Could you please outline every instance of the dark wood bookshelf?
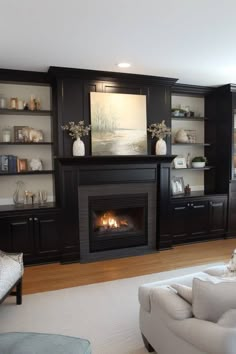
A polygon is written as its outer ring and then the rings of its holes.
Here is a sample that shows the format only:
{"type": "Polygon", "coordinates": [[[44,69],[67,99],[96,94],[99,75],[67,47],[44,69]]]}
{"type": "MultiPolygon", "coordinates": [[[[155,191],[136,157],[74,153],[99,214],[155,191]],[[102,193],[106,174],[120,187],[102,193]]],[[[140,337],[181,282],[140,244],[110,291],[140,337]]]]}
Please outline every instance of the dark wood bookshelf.
{"type": "Polygon", "coordinates": [[[53,145],[53,142],[0,142],[0,145],[53,145]]]}
{"type": "Polygon", "coordinates": [[[0,109],[0,114],[5,115],[21,115],[38,116],[48,116],[52,115],[52,111],[50,110],[39,110],[35,111],[27,110],[7,109],[0,109]]]}
{"type": "Polygon", "coordinates": [[[200,191],[191,191],[191,193],[189,194],[183,194],[173,195],[172,194],[171,199],[193,198],[202,197],[207,197],[205,198],[211,197],[215,197],[226,196],[228,195],[221,193],[223,194],[217,193],[206,193],[206,192],[202,190],[200,191]]]}
{"type": "Polygon", "coordinates": [[[30,203],[22,205],[17,205],[13,204],[9,205],[1,205],[0,208],[0,212],[12,212],[25,211],[30,210],[28,211],[37,210],[48,209],[57,208],[56,203],[52,202],[47,202],[43,204],[33,203],[35,204],[30,203]]]}
{"type": "Polygon", "coordinates": [[[212,144],[208,143],[172,143],[172,146],[209,146],[212,144]]]}
{"type": "Polygon", "coordinates": [[[172,116],[171,118],[172,120],[187,121],[204,121],[209,119],[206,117],[180,117],[172,116]]]}
{"type": "Polygon", "coordinates": [[[54,170],[44,170],[40,171],[30,171],[14,172],[4,173],[0,173],[0,176],[5,176],[22,175],[40,175],[53,174],[54,172],[54,170]]]}
{"type": "Polygon", "coordinates": [[[196,171],[209,170],[215,167],[213,166],[204,166],[206,167],[196,168],[192,168],[194,167],[188,168],[172,168],[172,170],[181,170],[185,171],[187,170],[196,171]]]}

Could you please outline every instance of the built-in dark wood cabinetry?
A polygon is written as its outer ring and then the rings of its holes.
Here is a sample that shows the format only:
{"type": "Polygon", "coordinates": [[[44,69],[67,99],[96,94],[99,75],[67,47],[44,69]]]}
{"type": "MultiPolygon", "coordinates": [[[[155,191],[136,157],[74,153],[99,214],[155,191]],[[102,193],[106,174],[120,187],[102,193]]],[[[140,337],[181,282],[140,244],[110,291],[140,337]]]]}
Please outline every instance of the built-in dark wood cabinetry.
{"type": "Polygon", "coordinates": [[[46,262],[55,260],[59,260],[60,246],[60,211],[55,208],[51,209],[47,208],[37,209],[33,209],[17,210],[17,208],[9,207],[8,211],[1,212],[0,219],[0,228],[1,232],[0,241],[0,249],[10,252],[23,252],[24,256],[24,263],[46,262]]]}
{"type": "Polygon", "coordinates": [[[226,230],[227,195],[222,195],[220,196],[204,196],[196,198],[180,198],[172,199],[171,205],[172,225],[173,244],[187,243],[211,239],[225,236],[226,230]]]}
{"type": "MultiPolygon", "coordinates": [[[[227,221],[228,225],[227,234],[228,237],[235,237],[236,233],[236,181],[235,177],[236,165],[235,151],[236,143],[236,121],[235,117],[236,107],[236,86],[232,84],[228,84],[214,89],[206,98],[206,113],[209,118],[209,126],[208,133],[214,143],[214,148],[209,149],[209,160],[216,165],[214,180],[215,188],[218,193],[227,193],[229,196],[227,221]]],[[[208,179],[208,186],[212,185],[213,180],[208,179]]]]}
{"type": "Polygon", "coordinates": [[[55,172],[55,204],[48,204],[43,208],[36,206],[17,207],[4,205],[0,207],[0,249],[11,252],[23,252],[25,264],[59,261],[63,262],[80,261],[87,261],[159,251],[183,243],[205,241],[222,237],[233,236],[236,231],[236,187],[234,159],[234,111],[236,107],[236,94],[234,84],[218,88],[176,84],[176,79],[110,72],[51,67],[48,73],[44,74],[10,70],[0,70],[0,81],[37,83],[50,85],[52,89],[52,110],[46,114],[52,113],[52,137],[50,141],[53,151],[53,171],[47,172],[55,172]],[[148,150],[146,156],[91,156],[91,136],[84,137],[86,155],[79,157],[72,157],[72,149],[73,139],[60,128],[67,122],[84,120],[86,125],[91,124],[90,111],[90,92],[115,93],[145,95],[147,104],[147,125],[165,120],[167,126],[178,125],[178,119],[171,117],[171,95],[186,95],[204,98],[205,109],[196,116],[182,118],[183,129],[187,123],[191,129],[192,120],[204,128],[204,139],[193,147],[198,151],[199,145],[208,160],[208,167],[200,171],[189,169],[184,172],[204,175],[204,190],[189,195],[171,196],[170,180],[173,173],[171,162],[180,145],[171,144],[171,138],[167,138],[167,156],[158,157],[154,156],[155,140],[148,136],[148,150]],[[100,252],[107,233],[96,234],[93,228],[95,244],[90,245],[88,226],[92,228],[94,213],[89,211],[89,205],[102,205],[95,200],[102,196],[106,200],[114,196],[114,210],[118,199],[123,213],[128,211],[137,199],[140,205],[136,211],[143,221],[139,231],[143,236],[134,247],[135,235],[128,243],[120,233],[115,234],[115,239],[100,252]],[[126,195],[129,201],[128,208],[124,207],[126,195]],[[126,244],[123,249],[119,251],[119,244],[126,244]],[[115,250],[109,249],[114,242],[115,250]]]}

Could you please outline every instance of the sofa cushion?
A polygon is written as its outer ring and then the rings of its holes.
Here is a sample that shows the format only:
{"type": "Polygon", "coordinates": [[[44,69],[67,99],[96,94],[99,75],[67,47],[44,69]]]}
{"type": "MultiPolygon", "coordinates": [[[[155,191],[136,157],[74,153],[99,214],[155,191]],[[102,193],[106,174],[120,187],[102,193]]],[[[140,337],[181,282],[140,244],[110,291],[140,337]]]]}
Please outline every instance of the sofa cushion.
{"type": "Polygon", "coordinates": [[[6,253],[0,250],[0,299],[2,299],[19,279],[22,277],[23,273],[23,254],[19,253],[20,254],[16,254],[6,253]]]}
{"type": "Polygon", "coordinates": [[[139,303],[143,307],[141,308],[147,312],[151,312],[150,292],[152,289],[161,286],[165,286],[167,287],[174,283],[182,284],[188,286],[192,286],[193,277],[209,278],[209,275],[203,272],[197,272],[195,273],[189,274],[164,280],[145,284],[139,287],[138,294],[139,299],[139,303]]]}
{"type": "Polygon", "coordinates": [[[236,309],[230,309],[222,315],[218,321],[218,324],[223,327],[230,328],[236,328],[236,309]]]}
{"type": "Polygon", "coordinates": [[[207,279],[193,278],[193,313],[195,317],[199,319],[208,321],[217,322],[224,313],[230,309],[236,309],[236,281],[231,279],[215,277],[209,275],[207,279]]]}
{"type": "Polygon", "coordinates": [[[177,284],[171,284],[171,287],[176,290],[178,295],[189,303],[192,304],[192,287],[186,286],[187,285],[177,284]]]}
{"type": "Polygon", "coordinates": [[[156,288],[153,288],[150,295],[152,305],[155,306],[155,304],[157,305],[165,311],[172,318],[176,320],[182,320],[193,317],[192,316],[192,307],[189,303],[184,300],[170,287],[169,288],[165,287],[160,287],[156,288]]]}
{"type": "Polygon", "coordinates": [[[227,266],[225,265],[217,265],[219,266],[214,266],[206,269],[205,271],[204,269],[204,272],[212,276],[224,276],[227,272],[227,266]]]}

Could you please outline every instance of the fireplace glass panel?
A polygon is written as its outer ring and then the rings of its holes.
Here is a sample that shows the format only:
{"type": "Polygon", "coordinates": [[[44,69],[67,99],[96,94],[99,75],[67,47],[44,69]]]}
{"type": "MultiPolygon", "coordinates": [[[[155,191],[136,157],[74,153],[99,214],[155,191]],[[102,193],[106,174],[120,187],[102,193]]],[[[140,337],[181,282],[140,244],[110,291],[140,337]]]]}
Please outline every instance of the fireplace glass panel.
{"type": "Polygon", "coordinates": [[[119,195],[109,196],[89,197],[90,231],[90,252],[121,248],[145,245],[147,244],[147,233],[148,197],[145,193],[143,194],[119,195]]]}
{"type": "Polygon", "coordinates": [[[129,233],[136,232],[134,233],[144,232],[144,214],[145,210],[141,207],[136,208],[121,208],[117,210],[111,210],[93,211],[93,231],[96,235],[100,237],[115,236],[123,233],[128,237],[129,233]]]}

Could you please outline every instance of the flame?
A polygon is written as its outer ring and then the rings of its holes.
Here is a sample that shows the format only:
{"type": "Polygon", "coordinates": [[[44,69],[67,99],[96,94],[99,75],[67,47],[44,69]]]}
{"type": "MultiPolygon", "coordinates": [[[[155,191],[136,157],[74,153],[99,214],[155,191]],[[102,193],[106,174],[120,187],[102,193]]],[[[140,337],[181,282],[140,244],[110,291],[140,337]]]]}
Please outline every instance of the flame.
{"type": "Polygon", "coordinates": [[[105,227],[108,228],[116,228],[120,227],[120,225],[116,217],[111,213],[106,213],[101,217],[101,221],[100,224],[105,227]]]}
{"type": "Polygon", "coordinates": [[[113,212],[105,212],[104,215],[99,218],[98,223],[97,225],[100,226],[104,227],[106,229],[115,229],[119,228],[123,226],[128,226],[128,221],[124,219],[120,219],[120,218],[115,216],[113,212]]]}

